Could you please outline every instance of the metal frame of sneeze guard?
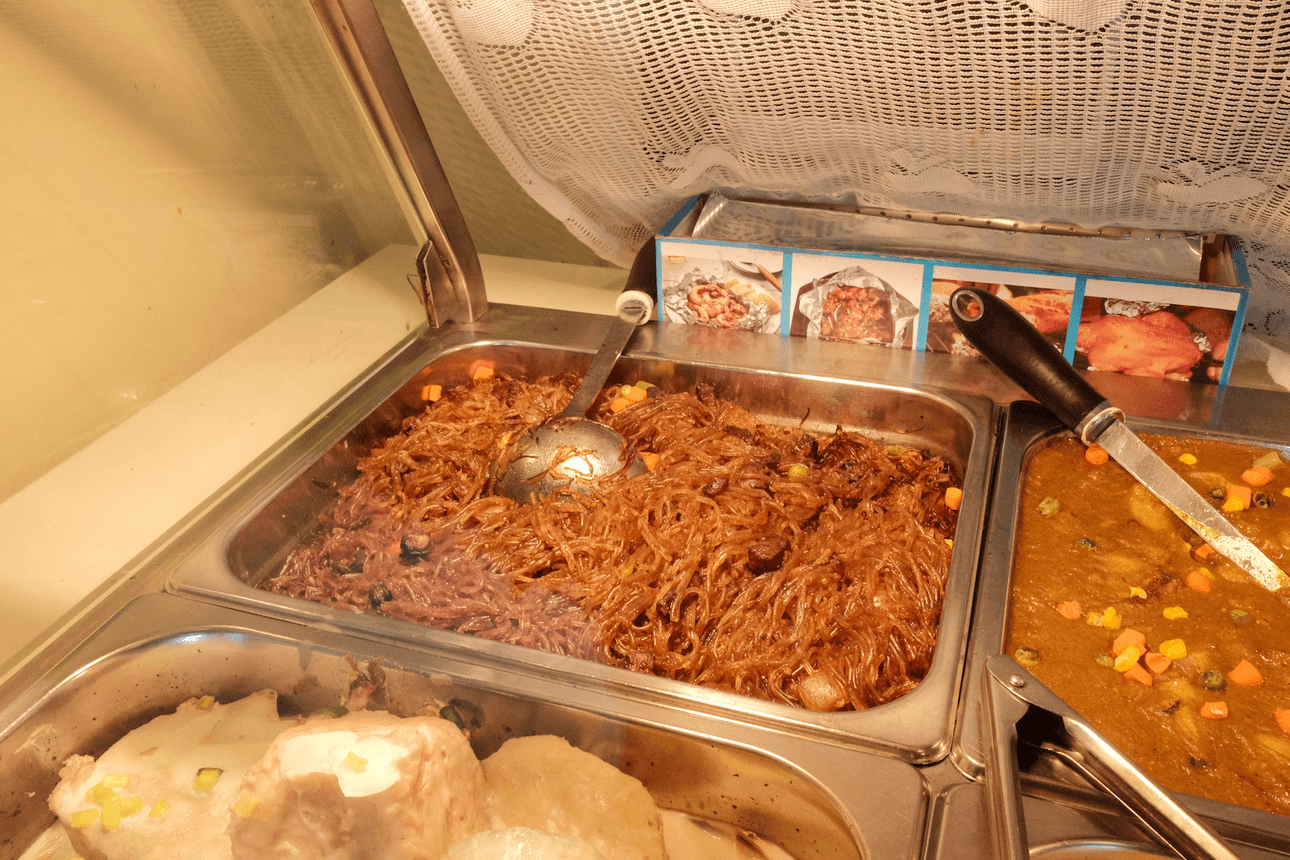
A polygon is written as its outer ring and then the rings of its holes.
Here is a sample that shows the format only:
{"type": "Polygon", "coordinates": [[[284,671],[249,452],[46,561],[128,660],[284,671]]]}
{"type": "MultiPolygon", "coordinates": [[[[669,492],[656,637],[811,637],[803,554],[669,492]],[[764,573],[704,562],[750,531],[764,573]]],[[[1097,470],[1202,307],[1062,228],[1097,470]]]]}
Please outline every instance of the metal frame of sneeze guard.
{"type": "Polygon", "coordinates": [[[386,156],[386,168],[404,206],[409,223],[422,234],[423,244],[417,260],[418,290],[431,328],[454,322],[473,322],[485,313],[488,307],[480,264],[473,241],[372,0],[309,0],[318,22],[333,49],[336,60],[369,121],[373,139],[386,156]]]}

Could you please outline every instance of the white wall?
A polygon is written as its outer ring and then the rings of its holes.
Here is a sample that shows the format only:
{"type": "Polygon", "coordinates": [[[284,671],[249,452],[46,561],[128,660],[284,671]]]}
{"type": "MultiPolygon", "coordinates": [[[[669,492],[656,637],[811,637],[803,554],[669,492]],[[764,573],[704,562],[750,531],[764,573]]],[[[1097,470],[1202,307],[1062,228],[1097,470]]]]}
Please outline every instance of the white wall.
{"type": "Polygon", "coordinates": [[[361,203],[346,202],[353,185],[381,186],[380,163],[360,155],[365,141],[348,103],[324,95],[336,85],[328,56],[299,43],[279,45],[275,27],[308,33],[313,21],[277,10],[266,18],[253,2],[113,4],[68,0],[52,3],[0,0],[0,180],[0,385],[4,406],[0,430],[0,494],[1,500],[382,246],[412,238],[388,191],[364,193],[361,203]]]}

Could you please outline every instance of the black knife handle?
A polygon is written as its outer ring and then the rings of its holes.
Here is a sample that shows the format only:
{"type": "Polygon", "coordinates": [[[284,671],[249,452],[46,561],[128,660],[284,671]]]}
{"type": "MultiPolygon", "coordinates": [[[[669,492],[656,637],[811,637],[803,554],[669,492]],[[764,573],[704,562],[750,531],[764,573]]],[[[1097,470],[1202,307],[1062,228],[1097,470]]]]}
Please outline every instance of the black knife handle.
{"type": "Polygon", "coordinates": [[[1064,425],[1078,433],[1085,442],[1092,441],[1105,425],[1103,418],[1123,416],[1067,362],[1060,352],[1031,324],[1005,301],[986,291],[962,286],[951,295],[949,303],[951,316],[961,332],[976,349],[1014,382],[1055,415],[1064,425]]]}

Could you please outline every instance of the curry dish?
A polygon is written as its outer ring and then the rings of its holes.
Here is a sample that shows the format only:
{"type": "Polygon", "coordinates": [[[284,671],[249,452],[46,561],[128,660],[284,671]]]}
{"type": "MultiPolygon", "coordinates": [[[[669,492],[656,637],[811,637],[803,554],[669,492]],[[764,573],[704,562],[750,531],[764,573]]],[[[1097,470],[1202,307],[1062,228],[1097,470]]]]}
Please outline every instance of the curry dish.
{"type": "MultiPolygon", "coordinates": [[[[1023,483],[1015,551],[1007,650],[1168,789],[1286,815],[1290,810],[1290,596],[1266,591],[1207,546],[1113,461],[1107,461],[1066,435],[1039,447],[1030,458],[1023,483]]],[[[1147,435],[1145,441],[1285,570],[1290,564],[1290,470],[1272,450],[1208,440],[1147,435]]]]}

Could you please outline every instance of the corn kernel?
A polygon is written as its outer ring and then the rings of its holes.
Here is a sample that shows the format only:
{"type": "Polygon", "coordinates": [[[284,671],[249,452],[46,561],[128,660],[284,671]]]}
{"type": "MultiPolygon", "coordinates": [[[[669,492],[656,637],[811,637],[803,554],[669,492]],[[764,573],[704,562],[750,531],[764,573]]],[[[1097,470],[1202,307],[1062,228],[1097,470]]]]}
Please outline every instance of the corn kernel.
{"type": "Polygon", "coordinates": [[[249,793],[241,796],[232,806],[233,810],[239,817],[246,818],[253,814],[254,810],[258,805],[258,798],[254,793],[249,793]]]}
{"type": "Polygon", "coordinates": [[[73,828],[82,829],[88,827],[94,823],[99,819],[100,813],[98,809],[91,808],[73,813],[69,816],[69,823],[73,828]]]}
{"type": "Polygon", "coordinates": [[[1145,589],[1135,586],[1129,589],[1129,596],[1139,598],[1144,600],[1147,596],[1145,589]]]}
{"type": "Polygon", "coordinates": [[[1119,612],[1113,607],[1109,607],[1102,613],[1101,626],[1107,629],[1116,630],[1120,628],[1122,622],[1122,618],[1119,612]]]}
{"type": "Polygon", "coordinates": [[[1173,660],[1178,660],[1187,656],[1187,650],[1183,639],[1170,639],[1159,644],[1159,653],[1173,660]]]}
{"type": "Polygon", "coordinates": [[[158,800],[152,807],[149,812],[149,817],[154,818],[160,818],[170,806],[165,800],[158,800]]]}
{"type": "Polygon", "coordinates": [[[218,782],[223,772],[221,768],[207,767],[199,768],[193,784],[194,789],[201,791],[211,791],[218,782]]]}
{"type": "Polygon", "coordinates": [[[1188,617],[1187,611],[1180,606],[1171,606],[1164,609],[1162,613],[1165,618],[1171,620],[1176,620],[1188,617]]]}
{"type": "Polygon", "coordinates": [[[113,797],[107,799],[102,805],[102,826],[104,831],[111,831],[117,829],[120,825],[122,817],[122,803],[120,798],[114,795],[113,797]]]}
{"type": "Polygon", "coordinates": [[[130,774],[126,773],[119,773],[115,774],[108,774],[103,777],[102,784],[110,788],[119,789],[127,787],[130,781],[130,774]]]}
{"type": "Polygon", "coordinates": [[[1137,663],[1143,652],[1135,646],[1129,646],[1115,658],[1113,665],[1117,671],[1124,672],[1137,663]]]}
{"type": "Polygon", "coordinates": [[[211,695],[206,695],[201,697],[197,703],[197,707],[202,710],[209,710],[215,703],[215,698],[211,695]]]}
{"type": "Polygon", "coordinates": [[[101,806],[110,798],[116,795],[116,789],[110,787],[102,781],[86,790],[85,799],[90,802],[101,806]]]}
{"type": "Polygon", "coordinates": [[[1102,613],[1093,611],[1091,611],[1086,614],[1085,619],[1087,624],[1097,627],[1102,625],[1102,613]]]}
{"type": "Polygon", "coordinates": [[[805,480],[809,473],[809,468],[802,464],[792,464],[788,467],[787,476],[790,481],[799,482],[805,480]]]}
{"type": "Polygon", "coordinates": [[[1179,461],[1187,465],[1195,465],[1197,462],[1197,458],[1193,455],[1189,453],[1183,453],[1178,457],[1179,461]]]}
{"type": "Polygon", "coordinates": [[[365,771],[367,764],[367,759],[364,758],[351,751],[347,753],[343,763],[351,770],[357,773],[361,773],[365,771]]]}
{"type": "Polygon", "coordinates": [[[1229,498],[1222,504],[1222,510],[1226,512],[1236,512],[1245,510],[1245,505],[1239,498],[1229,498]]]}

